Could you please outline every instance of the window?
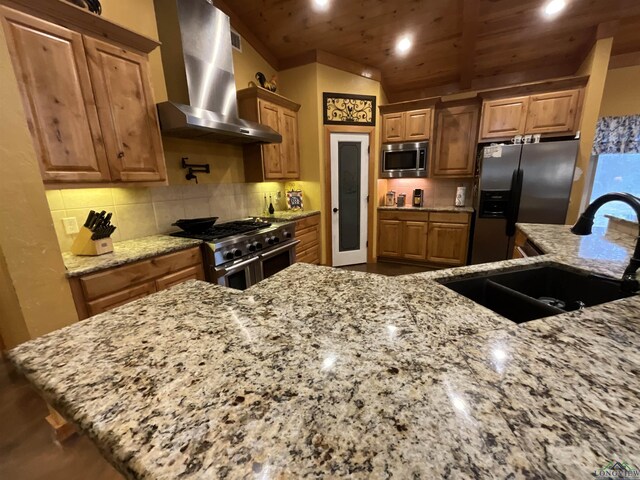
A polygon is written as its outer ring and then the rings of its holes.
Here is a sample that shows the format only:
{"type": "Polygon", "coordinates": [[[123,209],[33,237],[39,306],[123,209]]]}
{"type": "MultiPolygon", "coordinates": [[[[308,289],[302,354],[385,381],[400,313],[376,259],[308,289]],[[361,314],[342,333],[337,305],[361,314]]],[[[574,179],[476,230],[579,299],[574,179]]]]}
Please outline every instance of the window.
{"type": "MultiPolygon", "coordinates": [[[[640,153],[618,153],[614,154],[600,154],[595,159],[593,182],[589,202],[607,193],[616,192],[626,192],[640,197],[640,153]]],[[[606,227],[608,219],[604,215],[612,215],[631,220],[636,222],[636,215],[632,208],[621,202],[611,202],[600,208],[596,216],[594,226],[599,227],[606,227]]]]}

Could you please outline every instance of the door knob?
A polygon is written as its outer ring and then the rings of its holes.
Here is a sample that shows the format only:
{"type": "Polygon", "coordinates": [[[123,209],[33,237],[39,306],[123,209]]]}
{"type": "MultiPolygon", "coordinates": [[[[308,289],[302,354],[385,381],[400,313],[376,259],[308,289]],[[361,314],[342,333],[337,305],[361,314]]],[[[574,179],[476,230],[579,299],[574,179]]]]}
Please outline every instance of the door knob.
{"type": "Polygon", "coordinates": [[[335,213],[339,212],[338,211],[338,208],[335,208],[334,206],[333,211],[335,213]]]}

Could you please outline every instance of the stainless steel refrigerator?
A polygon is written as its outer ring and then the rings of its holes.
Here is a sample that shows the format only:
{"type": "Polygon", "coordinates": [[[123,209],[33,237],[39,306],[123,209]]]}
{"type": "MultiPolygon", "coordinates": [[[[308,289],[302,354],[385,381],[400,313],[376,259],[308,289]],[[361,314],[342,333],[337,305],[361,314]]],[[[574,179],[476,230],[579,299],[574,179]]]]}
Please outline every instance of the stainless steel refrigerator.
{"type": "Polygon", "coordinates": [[[579,140],[568,140],[528,144],[487,146],[482,149],[479,160],[479,174],[476,185],[474,230],[471,248],[471,264],[503,260],[511,257],[513,247],[516,222],[533,223],[564,224],[568,207],[578,149],[579,140]]]}

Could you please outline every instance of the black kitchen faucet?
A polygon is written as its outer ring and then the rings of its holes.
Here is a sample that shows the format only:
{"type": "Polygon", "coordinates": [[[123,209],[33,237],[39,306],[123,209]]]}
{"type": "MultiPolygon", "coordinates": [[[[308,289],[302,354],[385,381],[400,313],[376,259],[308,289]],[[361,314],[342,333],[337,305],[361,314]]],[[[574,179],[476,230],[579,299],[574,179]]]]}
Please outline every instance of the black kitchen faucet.
{"type": "MultiPolygon", "coordinates": [[[[571,228],[571,232],[577,235],[587,235],[591,234],[594,221],[594,217],[599,208],[605,204],[612,201],[621,201],[631,206],[635,211],[639,224],[640,222],[640,198],[628,193],[608,193],[598,198],[592,202],[580,216],[575,225],[571,228]]],[[[640,227],[639,229],[639,236],[637,237],[635,249],[630,261],[623,274],[621,285],[622,290],[626,292],[633,293],[640,291],[640,283],[636,277],[637,272],[640,268],[640,227]]]]}

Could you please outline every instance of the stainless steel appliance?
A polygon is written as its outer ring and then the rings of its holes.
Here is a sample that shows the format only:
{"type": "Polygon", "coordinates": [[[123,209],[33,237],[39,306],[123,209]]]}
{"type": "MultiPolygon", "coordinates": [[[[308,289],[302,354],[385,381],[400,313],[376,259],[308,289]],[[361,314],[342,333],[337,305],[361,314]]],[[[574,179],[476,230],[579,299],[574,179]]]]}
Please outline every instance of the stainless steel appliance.
{"type": "Polygon", "coordinates": [[[414,143],[408,143],[386,144],[382,146],[381,165],[380,178],[397,178],[428,177],[428,142],[416,142],[414,143]]]}
{"type": "Polygon", "coordinates": [[[283,139],[278,132],[266,126],[239,118],[237,104],[232,52],[230,24],[229,17],[207,0],[156,0],[154,4],[160,40],[168,48],[162,51],[162,60],[165,72],[171,72],[171,81],[166,83],[169,101],[157,104],[162,135],[236,143],[280,143],[283,139]]]}
{"type": "Polygon", "coordinates": [[[397,207],[404,207],[406,203],[406,194],[402,193],[403,194],[399,194],[397,200],[397,204],[396,202],[397,207]]]}
{"type": "Polygon", "coordinates": [[[227,287],[244,290],[295,263],[296,259],[295,248],[299,241],[295,239],[295,225],[291,223],[272,224],[258,219],[246,219],[215,225],[202,233],[176,232],[171,235],[176,236],[201,239],[205,242],[204,254],[207,280],[227,287]]]}
{"type": "Polygon", "coordinates": [[[569,140],[517,145],[491,145],[483,148],[479,159],[479,175],[475,189],[475,216],[473,236],[471,248],[471,264],[503,260],[511,257],[514,244],[515,222],[558,224],[564,224],[568,206],[578,148],[578,140],[569,140]]]}

